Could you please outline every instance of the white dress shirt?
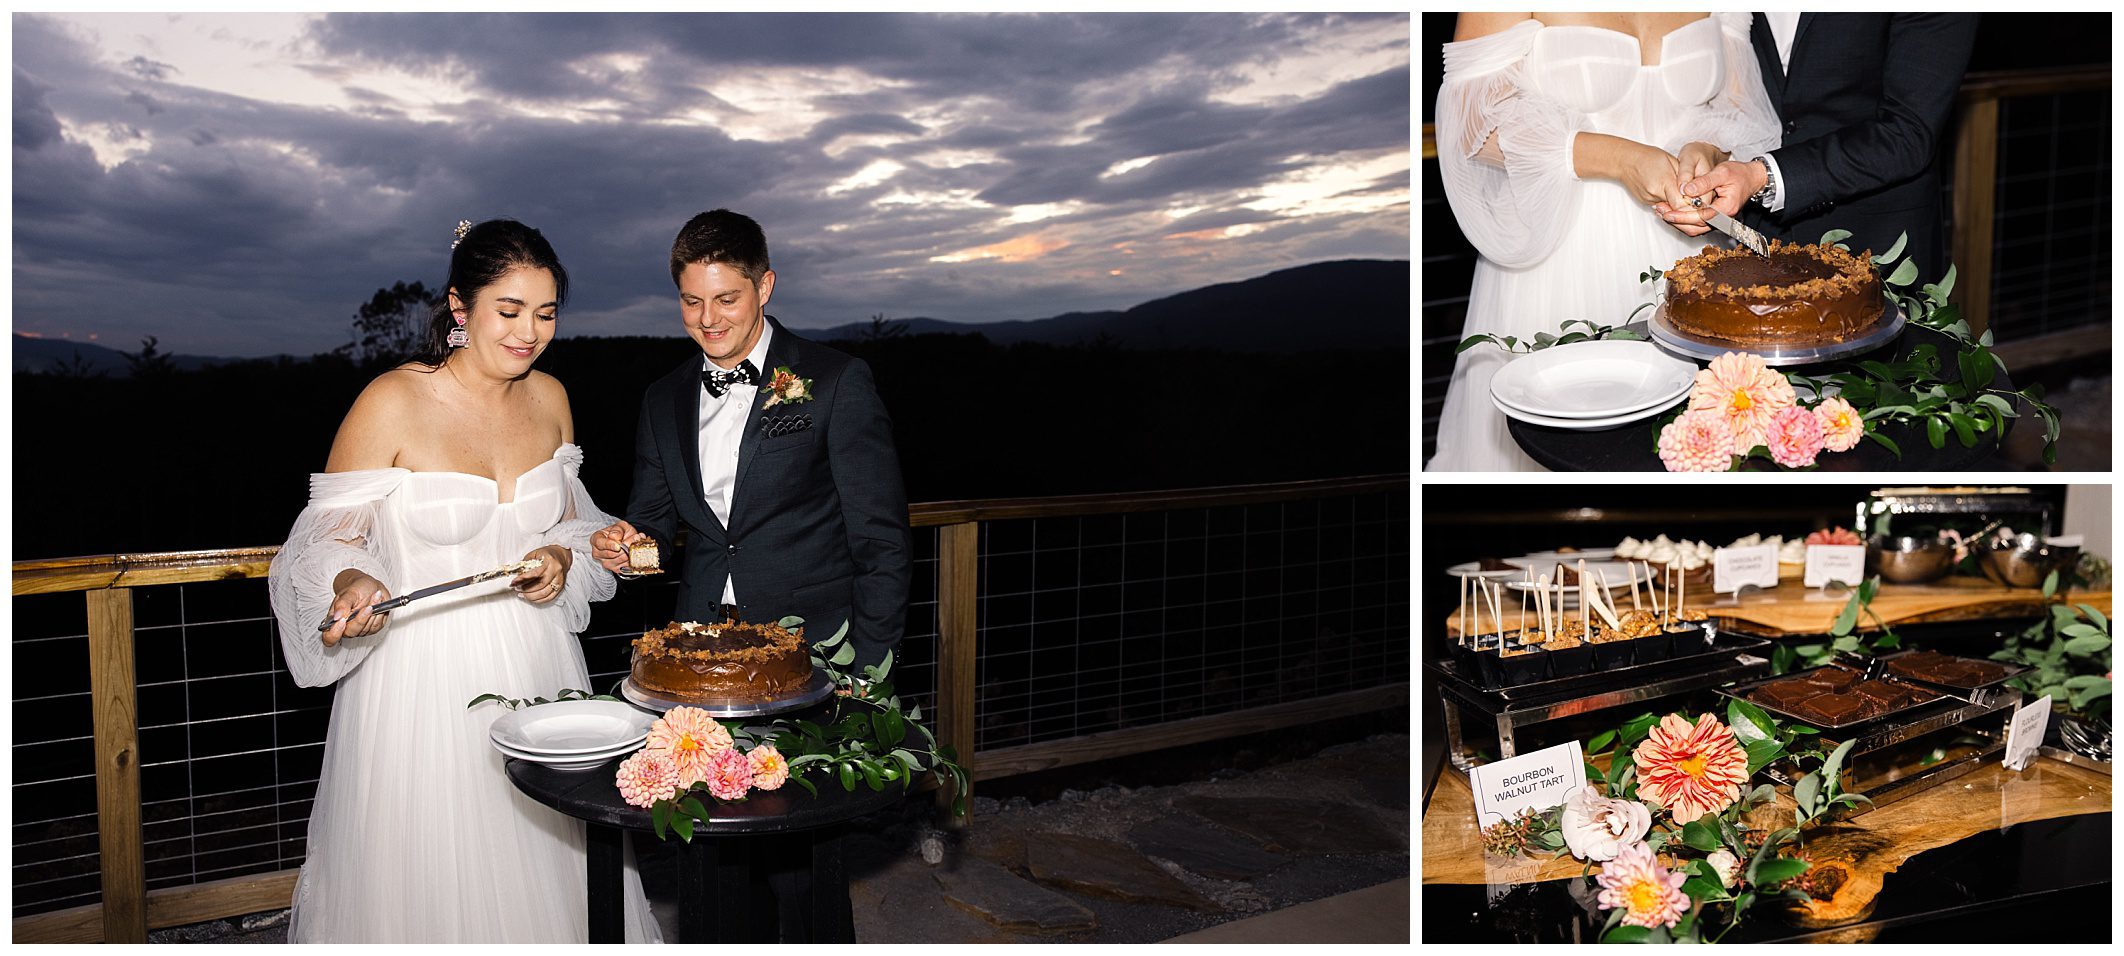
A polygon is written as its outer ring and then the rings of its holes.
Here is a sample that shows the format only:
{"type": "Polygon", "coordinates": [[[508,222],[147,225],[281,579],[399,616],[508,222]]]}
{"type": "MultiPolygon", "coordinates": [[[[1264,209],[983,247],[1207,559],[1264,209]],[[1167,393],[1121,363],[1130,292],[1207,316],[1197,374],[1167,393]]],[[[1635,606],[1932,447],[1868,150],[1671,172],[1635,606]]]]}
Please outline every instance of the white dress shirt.
{"type": "MultiPolygon", "coordinates": [[[[1799,12],[1779,13],[1767,13],[1762,14],[1769,25],[1782,68],[1789,72],[1792,45],[1796,35],[1797,22],[1800,16],[1799,12]]],[[[1762,157],[1773,179],[1768,200],[1760,205],[1770,211],[1781,211],[1785,204],[1784,178],[1773,155],[1766,154],[1762,157]]]]}
{"type": "MultiPolygon", "coordinates": [[[[759,392],[759,385],[735,383],[720,397],[710,395],[704,383],[701,387],[699,415],[699,452],[705,502],[727,530],[731,523],[731,506],[743,432],[751,407],[759,392]]],[[[763,382],[773,374],[766,366],[766,357],[774,328],[762,318],[760,338],[746,357],[758,370],[758,376],[763,382]]],[[[733,579],[727,576],[720,603],[737,604],[733,579]]],[[[718,368],[704,354],[702,369],[718,368]]]]}

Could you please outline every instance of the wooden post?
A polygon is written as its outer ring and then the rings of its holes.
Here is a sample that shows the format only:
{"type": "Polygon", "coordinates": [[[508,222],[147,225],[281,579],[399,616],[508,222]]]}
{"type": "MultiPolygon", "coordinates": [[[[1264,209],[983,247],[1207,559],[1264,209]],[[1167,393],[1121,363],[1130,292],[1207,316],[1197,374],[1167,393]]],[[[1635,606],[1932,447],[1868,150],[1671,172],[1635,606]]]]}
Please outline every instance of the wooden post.
{"type": "Polygon", "coordinates": [[[1949,298],[1958,304],[1974,335],[1981,335],[1989,326],[1988,308],[1991,295],[1996,186],[1999,103],[1996,97],[1984,96],[1970,102],[1962,120],[1956,150],[1953,196],[1954,206],[1954,233],[1951,248],[1958,278],[1949,298]]]}
{"type": "Polygon", "coordinates": [[[101,875],[103,940],[112,943],[147,943],[141,799],[137,736],[133,593],[130,588],[106,588],[86,592],[101,875]]]}
{"type": "MultiPolygon", "coordinates": [[[[972,777],[975,739],[975,702],[979,541],[979,522],[961,522],[939,527],[938,616],[939,645],[938,650],[937,718],[939,742],[951,747],[958,761],[972,777]]],[[[948,810],[952,799],[949,786],[938,789],[939,804],[948,810]]]]}

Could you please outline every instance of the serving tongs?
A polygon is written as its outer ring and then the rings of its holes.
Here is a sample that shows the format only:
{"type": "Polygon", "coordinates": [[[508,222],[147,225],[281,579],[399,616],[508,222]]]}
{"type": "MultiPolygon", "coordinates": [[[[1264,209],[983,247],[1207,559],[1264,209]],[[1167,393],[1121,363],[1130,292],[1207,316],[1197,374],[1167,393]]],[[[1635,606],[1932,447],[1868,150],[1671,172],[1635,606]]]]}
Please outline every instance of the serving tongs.
{"type": "MultiPolygon", "coordinates": [[[[432,596],[473,584],[542,567],[544,562],[537,557],[507,564],[469,576],[420,589],[408,594],[370,605],[367,609],[370,614],[385,613],[420,599],[432,596]]],[[[342,619],[329,615],[318,627],[319,632],[327,631],[342,619]]]]}

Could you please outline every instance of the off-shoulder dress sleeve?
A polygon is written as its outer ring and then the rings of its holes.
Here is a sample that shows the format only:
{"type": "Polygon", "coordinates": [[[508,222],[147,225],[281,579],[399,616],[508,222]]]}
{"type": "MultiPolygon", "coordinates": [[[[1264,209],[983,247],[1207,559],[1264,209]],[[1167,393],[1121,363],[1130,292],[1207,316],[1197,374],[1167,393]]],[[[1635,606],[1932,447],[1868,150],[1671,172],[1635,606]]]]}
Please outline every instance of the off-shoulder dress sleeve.
{"type": "Polygon", "coordinates": [[[561,460],[568,497],[562,517],[553,527],[542,533],[535,547],[558,545],[571,551],[573,555],[565,585],[559,598],[544,607],[551,612],[563,615],[562,625],[569,633],[580,633],[589,627],[591,612],[590,603],[610,599],[617,591],[615,576],[592,557],[589,541],[590,535],[613,524],[617,519],[599,509],[578,476],[584,453],[581,448],[571,443],[562,445],[554,455],[561,460]]]}
{"type": "Polygon", "coordinates": [[[333,581],[343,570],[357,569],[395,590],[399,583],[386,555],[390,554],[387,525],[377,519],[382,501],[410,473],[403,468],[312,474],[310,499],[270,567],[269,593],[290,675],[299,686],[314,687],[331,684],[355,669],[388,633],[388,629],[368,636],[344,638],[332,647],[325,647],[316,627],[326,616],[335,595],[333,581]]]}
{"type": "Polygon", "coordinates": [[[1702,107],[1685,112],[1665,143],[1656,144],[1674,154],[1689,142],[1707,142],[1731,153],[1734,159],[1744,160],[1772,151],[1780,145],[1782,133],[1779,119],[1770,100],[1749,37],[1751,14],[1740,12],[1713,14],[1719,21],[1725,76],[1716,95],[1702,107]]]}
{"type": "Polygon", "coordinates": [[[1577,133],[1592,128],[1587,116],[1539,93],[1525,76],[1525,59],[1541,26],[1531,19],[1496,34],[1443,44],[1444,70],[1434,118],[1439,169],[1449,202],[1463,233],[1487,259],[1509,269],[1538,264],[1554,250],[1566,230],[1557,226],[1574,218],[1580,195],[1571,149],[1577,133]],[[1504,160],[1501,166],[1478,155],[1493,132],[1504,160]]]}

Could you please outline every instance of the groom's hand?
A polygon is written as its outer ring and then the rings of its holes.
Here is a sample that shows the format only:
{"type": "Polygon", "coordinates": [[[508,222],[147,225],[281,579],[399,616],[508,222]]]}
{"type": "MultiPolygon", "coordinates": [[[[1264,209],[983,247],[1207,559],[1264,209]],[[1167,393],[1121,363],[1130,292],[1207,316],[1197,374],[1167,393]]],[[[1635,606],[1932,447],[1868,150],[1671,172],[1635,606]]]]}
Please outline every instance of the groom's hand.
{"type": "MultiPolygon", "coordinates": [[[[1703,197],[1708,205],[1729,216],[1737,216],[1744,204],[1765,186],[1767,175],[1760,164],[1751,161],[1741,162],[1729,160],[1718,164],[1705,173],[1681,184],[1681,191],[1685,197],[1703,197]]],[[[1678,207],[1656,207],[1663,217],[1685,235],[1698,236],[1710,231],[1703,223],[1703,213],[1684,204],[1678,207]]]]}
{"type": "Polygon", "coordinates": [[[629,570],[628,559],[621,545],[633,542],[645,536],[623,519],[611,526],[594,533],[590,539],[592,556],[606,569],[617,573],[629,570]]]}

